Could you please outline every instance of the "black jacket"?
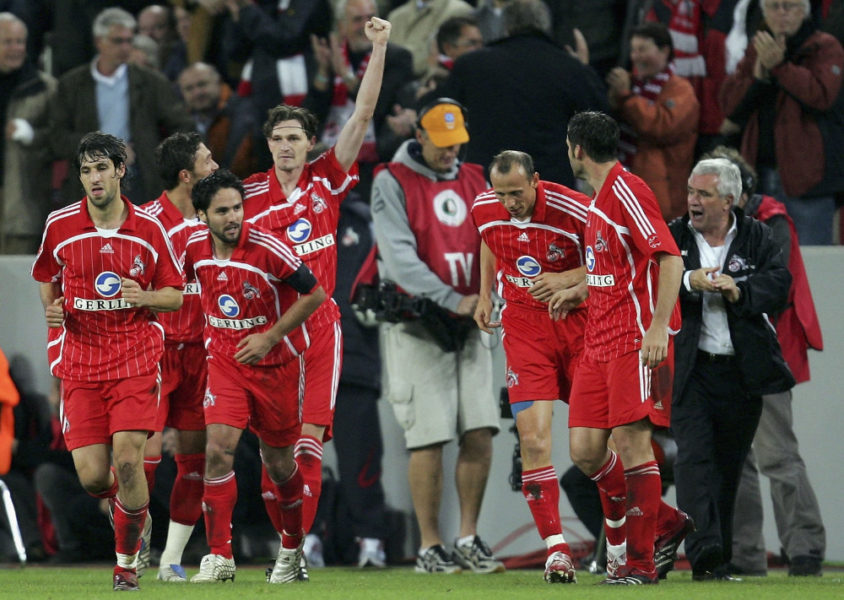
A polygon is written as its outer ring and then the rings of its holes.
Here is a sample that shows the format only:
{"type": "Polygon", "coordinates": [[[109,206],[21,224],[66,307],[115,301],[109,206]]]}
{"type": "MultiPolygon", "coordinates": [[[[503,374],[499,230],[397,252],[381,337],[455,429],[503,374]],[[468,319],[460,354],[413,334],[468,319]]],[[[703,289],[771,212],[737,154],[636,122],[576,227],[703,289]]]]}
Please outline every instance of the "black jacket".
{"type": "MultiPolygon", "coordinates": [[[[155,159],[155,149],[161,141],[171,134],[181,131],[195,131],[196,127],[182,100],[176,96],[171,83],[159,72],[128,64],[129,94],[129,129],[136,160],[133,170],[139,176],[127,176],[122,182],[121,191],[136,204],[141,204],[157,197],[165,185],[159,174],[155,159]]],[[[79,143],[86,133],[100,129],[95,80],[91,74],[91,63],[85,63],[62,76],[59,80],[57,93],[52,97],[50,108],[51,147],[57,160],[70,160],[71,165],[63,186],[63,202],[69,204],[78,201],[84,194],[74,162],[79,143]]]]}
{"type": "MultiPolygon", "coordinates": [[[[737,233],[727,252],[723,272],[735,279],[741,294],[737,303],[725,302],[730,333],[745,390],[753,396],[788,391],[796,382],[782,356],[775,330],[764,315],[781,311],[786,303],[791,277],[783,261],[782,252],[774,241],[770,229],[762,223],[743,214],[740,209],[734,209],[734,216],[737,220],[737,233]]],[[[702,293],[688,290],[681,284],[680,297],[683,324],[675,342],[675,371],[673,401],[675,405],[682,402],[684,389],[695,364],[702,321],[702,293]]],[[[685,271],[701,268],[700,256],[688,216],[670,222],[669,227],[681,252],[685,271]]]]}
{"type": "Polygon", "coordinates": [[[593,69],[583,65],[542,33],[536,32],[519,34],[499,40],[481,49],[464,54],[457,59],[448,78],[437,91],[437,95],[456,99],[468,109],[468,127],[470,136],[465,161],[488,166],[495,154],[505,149],[524,150],[533,157],[536,169],[543,179],[574,187],[574,179],[567,156],[566,135],[568,121],[575,113],[586,110],[609,111],[606,89],[593,69]]]}
{"type": "Polygon", "coordinates": [[[364,326],[356,317],[350,305],[350,296],[353,285],[374,243],[374,237],[371,227],[371,216],[369,206],[358,198],[354,191],[341,204],[337,235],[337,276],[334,298],[340,308],[343,337],[343,364],[340,378],[341,384],[352,384],[380,391],[381,377],[381,366],[378,336],[378,328],[364,326]]]}

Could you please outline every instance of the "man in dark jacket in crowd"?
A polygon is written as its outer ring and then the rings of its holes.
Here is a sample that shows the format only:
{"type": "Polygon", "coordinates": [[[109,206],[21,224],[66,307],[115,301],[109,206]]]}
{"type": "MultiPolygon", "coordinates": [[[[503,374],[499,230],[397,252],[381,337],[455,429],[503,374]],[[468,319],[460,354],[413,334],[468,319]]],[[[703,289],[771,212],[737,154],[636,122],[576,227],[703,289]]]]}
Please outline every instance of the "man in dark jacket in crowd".
{"type": "Polygon", "coordinates": [[[337,394],[334,430],[334,442],[337,453],[340,493],[346,507],[344,529],[356,539],[359,547],[356,557],[358,566],[384,567],[386,563],[385,542],[389,533],[384,490],[381,482],[383,443],[377,403],[381,392],[381,363],[378,342],[378,330],[374,323],[365,326],[350,306],[350,298],[367,263],[375,267],[372,251],[374,242],[369,206],[353,191],[341,205],[337,239],[338,257],[337,282],[334,297],[340,309],[343,334],[343,362],[337,394]]]}
{"type": "MultiPolygon", "coordinates": [[[[123,191],[134,204],[142,204],[154,198],[164,187],[155,165],[154,148],[167,136],[178,131],[193,131],[195,127],[183,104],[175,95],[171,85],[160,73],[127,63],[136,26],[135,18],[123,9],[112,7],[101,12],[94,21],[92,28],[98,54],[93,60],[70,71],[60,78],[57,92],[50,107],[51,147],[57,159],[75,159],[77,146],[84,135],[96,129],[127,141],[127,177],[130,187],[123,183],[123,191]]],[[[76,202],[84,193],[75,172],[68,175],[63,191],[65,203],[76,202]]]]}
{"type": "Polygon", "coordinates": [[[0,254],[34,254],[41,240],[44,221],[49,211],[50,183],[45,174],[49,168],[49,154],[45,148],[49,133],[47,125],[49,101],[56,88],[56,81],[48,74],[38,71],[27,53],[28,28],[23,21],[10,12],[0,12],[0,136],[0,240],[0,254]]]}
{"type": "Polygon", "coordinates": [[[459,100],[471,114],[472,139],[467,146],[466,161],[489,166],[494,155],[505,148],[523,151],[533,156],[536,169],[547,180],[574,188],[574,179],[567,159],[566,130],[569,119],[577,112],[594,109],[609,112],[605,88],[595,72],[553,42],[549,36],[551,29],[550,12],[540,0],[515,0],[504,7],[504,22],[509,36],[481,49],[466,54],[457,59],[449,77],[435,94],[459,100]]]}

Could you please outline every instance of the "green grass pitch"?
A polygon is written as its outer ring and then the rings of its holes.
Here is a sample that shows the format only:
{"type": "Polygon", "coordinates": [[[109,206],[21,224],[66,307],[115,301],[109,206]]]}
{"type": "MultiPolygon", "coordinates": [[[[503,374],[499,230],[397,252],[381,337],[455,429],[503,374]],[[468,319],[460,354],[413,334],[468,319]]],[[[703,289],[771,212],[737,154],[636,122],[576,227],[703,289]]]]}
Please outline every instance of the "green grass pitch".
{"type": "MultiPolygon", "coordinates": [[[[788,578],[784,571],[772,570],[766,578],[745,578],[741,583],[693,582],[689,571],[676,571],[657,586],[614,587],[594,585],[603,578],[578,571],[578,583],[571,585],[551,585],[544,583],[540,570],[512,570],[502,574],[480,575],[466,573],[455,575],[422,575],[414,573],[412,567],[396,567],[383,570],[361,570],[354,568],[331,567],[311,570],[311,582],[269,586],[264,580],[264,569],[252,565],[238,568],[235,582],[216,584],[167,584],[155,580],[154,566],[141,580],[140,597],[151,599],[195,600],[270,598],[356,599],[369,600],[385,599],[398,600],[421,598],[534,600],[559,597],[587,600],[637,596],[656,599],[685,600],[844,599],[844,569],[827,569],[821,578],[788,578]]],[[[22,568],[15,566],[0,567],[0,599],[41,600],[82,600],[115,599],[115,593],[111,589],[111,568],[107,566],[61,567],[34,566],[22,568]]],[[[199,570],[195,567],[187,569],[189,575],[199,570]]]]}

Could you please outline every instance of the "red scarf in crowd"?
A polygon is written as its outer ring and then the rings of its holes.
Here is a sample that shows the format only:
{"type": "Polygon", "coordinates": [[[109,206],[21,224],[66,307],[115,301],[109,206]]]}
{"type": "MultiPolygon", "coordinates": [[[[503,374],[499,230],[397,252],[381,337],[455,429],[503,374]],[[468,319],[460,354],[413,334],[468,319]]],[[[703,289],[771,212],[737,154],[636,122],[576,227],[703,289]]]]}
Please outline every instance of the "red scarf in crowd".
{"type": "MultiPolygon", "coordinates": [[[[674,54],[673,60],[677,74],[687,78],[705,76],[707,72],[704,58],[700,53],[703,25],[702,27],[701,0],[662,0],[662,4],[671,12],[667,24],[672,39],[674,54]]],[[[656,14],[651,14],[648,19],[658,21],[656,14]]]]}
{"type": "MultiPolygon", "coordinates": [[[[324,128],[321,140],[329,148],[335,144],[342,128],[351,116],[354,110],[354,102],[350,97],[348,88],[342,76],[338,74],[334,77],[332,101],[330,109],[325,121],[324,128]]],[[[369,163],[379,163],[376,147],[374,124],[370,121],[358,158],[358,162],[369,163]]],[[[364,56],[355,72],[356,77],[361,80],[371,57],[371,51],[364,56]]],[[[349,58],[348,45],[344,44],[343,52],[347,69],[352,67],[349,58]]]]}
{"type": "MultiPolygon", "coordinates": [[[[665,69],[648,79],[644,80],[634,77],[632,81],[631,90],[632,95],[640,96],[648,100],[651,104],[656,102],[663,88],[674,72],[673,64],[669,63],[665,69]]],[[[628,169],[637,150],[637,134],[627,123],[620,123],[621,134],[619,144],[619,159],[628,169]]]]}
{"type": "MultiPolygon", "coordinates": [[[[276,60],[276,69],[280,90],[281,102],[293,106],[301,106],[308,91],[308,78],[304,53],[300,53],[295,55],[276,60]]],[[[240,80],[237,87],[237,96],[247,97],[252,95],[252,78],[253,62],[251,58],[242,68],[240,80]]]]}

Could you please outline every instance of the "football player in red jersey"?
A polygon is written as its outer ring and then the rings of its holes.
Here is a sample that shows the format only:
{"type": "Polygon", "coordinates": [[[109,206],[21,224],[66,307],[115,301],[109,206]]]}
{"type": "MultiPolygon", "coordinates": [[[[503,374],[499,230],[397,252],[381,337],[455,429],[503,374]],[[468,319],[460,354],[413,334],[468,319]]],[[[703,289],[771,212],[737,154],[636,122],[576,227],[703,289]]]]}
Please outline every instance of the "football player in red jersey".
{"type": "Polygon", "coordinates": [[[524,152],[504,151],[494,157],[489,169],[492,188],[477,196],[472,209],[472,216],[482,236],[480,296],[474,317],[479,327],[489,333],[491,327],[502,326],[510,406],[518,428],[522,461],[522,490],[547,550],[545,580],[551,583],[568,583],[577,581],[570,548],[564,538],[559,513],[559,486],[551,458],[553,400],[567,401],[575,368],[583,348],[583,332],[586,320],[586,305],[582,304],[571,311],[565,320],[550,320],[547,302],[556,290],[585,283],[583,239],[589,200],[585,195],[561,185],[541,180],[534,170],[532,157],[524,152]],[[491,294],[494,281],[506,304],[499,323],[491,323],[492,310],[491,294]]]}
{"type": "MultiPolygon", "coordinates": [[[[365,34],[372,43],[372,53],[357,92],[354,111],[342,129],[334,146],[309,163],[306,158],[316,143],[317,120],[307,109],[281,105],[271,110],[263,129],[275,165],[266,172],[255,174],[245,180],[244,213],[247,221],[270,230],[292,246],[296,253],[312,270],[330,298],[334,291],[337,265],[336,236],[341,201],[358,181],[357,157],[372,119],[383,77],[386,48],[391,26],[389,22],[373,17],[365,25],[365,34]]],[[[302,381],[302,431],[295,452],[305,483],[304,515],[306,532],[310,530],[315,516],[321,488],[323,443],[332,437],[331,428],[342,359],[342,339],[339,308],[331,298],[307,322],[313,337],[301,363],[289,363],[286,377],[302,381]]],[[[275,525],[280,525],[274,489],[264,473],[262,487],[268,512],[275,525]]],[[[318,565],[322,555],[310,551],[319,538],[309,534],[305,553],[318,565]]]]}
{"type": "Polygon", "coordinates": [[[62,380],[62,429],[83,487],[93,496],[109,499],[113,515],[117,560],[113,576],[114,590],[138,590],[136,566],[142,528],[147,517],[149,496],[143,469],[143,455],[148,432],[154,430],[159,393],[159,363],[164,347],[164,331],[152,312],[176,311],[182,304],[183,273],[162,225],[157,220],[134,207],[121,193],[121,182],[126,170],[126,144],[111,135],[96,132],[85,135],[78,146],[77,163],[85,195],[81,201],[50,214],[32,272],[40,287],[48,327],[61,329],[58,356],[52,364],[54,374],[62,380]]]}
{"type": "MultiPolygon", "coordinates": [[[[165,425],[177,431],[175,459],[177,470],[170,501],[170,519],[166,545],[161,557],[157,579],[165,581],[186,582],[186,577],[181,565],[182,553],[201,514],[202,478],[205,461],[205,424],[202,404],[205,390],[206,374],[206,353],[203,343],[204,316],[200,304],[198,287],[195,282],[188,282],[183,295],[184,301],[180,311],[160,315],[159,320],[166,332],[165,349],[161,364],[161,400],[159,404],[155,435],[147,441],[144,464],[149,490],[153,488],[156,467],[161,462],[162,432],[165,425]]],[[[207,228],[198,218],[191,200],[191,191],[196,182],[219,168],[199,133],[175,133],[163,141],[156,150],[156,160],[160,174],[168,187],[157,199],[143,205],[142,209],[158,219],[165,228],[177,255],[182,257],[191,233],[207,228]]],[[[144,528],[144,546],[141,551],[141,563],[149,561],[149,538],[151,523],[144,528]]]]}
{"type": "Polygon", "coordinates": [[[585,257],[590,298],[583,355],[576,372],[570,400],[570,449],[573,462],[598,484],[606,520],[609,584],[657,583],[662,554],[671,553],[692,527],[690,517],[661,501],[661,478],[651,445],[652,428],[669,426],[673,362],[672,335],[679,330],[680,322],[677,298],[684,265],[652,191],[641,179],[624,170],[616,158],[619,136],[618,124],[600,111],[577,113],[569,123],[567,140],[569,159],[575,176],[584,180],[596,191],[588,213],[585,234],[585,257]],[[610,434],[621,458],[622,472],[615,452],[606,447],[610,434]],[[655,543],[659,563],[655,565],[655,543]]]}
{"type": "Polygon", "coordinates": [[[239,179],[224,169],[199,181],[192,191],[193,204],[208,230],[195,232],[187,242],[184,265],[189,279],[195,278],[200,287],[201,306],[206,317],[205,344],[208,355],[208,381],[204,401],[207,437],[203,505],[210,553],[201,559],[200,572],[191,578],[191,582],[212,582],[235,578],[235,567],[231,544],[231,517],[238,493],[233,466],[235,448],[247,424],[260,439],[262,461],[273,487],[281,523],[277,530],[282,540],[274,569],[268,579],[269,583],[289,583],[299,579],[303,537],[302,518],[303,477],[293,457],[293,446],[300,433],[298,382],[284,379],[284,364],[296,361],[307,348],[310,336],[305,321],[327,297],[313,274],[285,243],[264,229],[243,221],[243,188],[239,179]]]}

